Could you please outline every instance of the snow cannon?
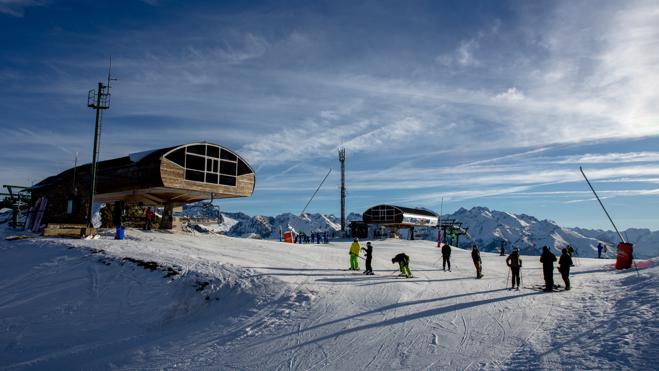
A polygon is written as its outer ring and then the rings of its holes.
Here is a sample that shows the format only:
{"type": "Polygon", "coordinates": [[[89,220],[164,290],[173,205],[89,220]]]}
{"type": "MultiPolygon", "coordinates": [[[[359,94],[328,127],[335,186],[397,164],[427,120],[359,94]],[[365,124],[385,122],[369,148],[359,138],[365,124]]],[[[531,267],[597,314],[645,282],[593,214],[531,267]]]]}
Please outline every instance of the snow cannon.
{"type": "MultiPolygon", "coordinates": [[[[634,264],[633,257],[633,244],[626,241],[623,236],[619,231],[595,190],[581,167],[579,169],[589,186],[607,217],[611,223],[619,237],[620,241],[618,245],[617,259],[615,265],[616,269],[629,269],[634,264]]],[[[638,274],[638,268],[637,271],[638,274]]]]}
{"type": "Polygon", "coordinates": [[[617,269],[627,269],[631,268],[633,261],[633,244],[625,242],[620,242],[617,247],[617,257],[615,267],[617,269]]]}

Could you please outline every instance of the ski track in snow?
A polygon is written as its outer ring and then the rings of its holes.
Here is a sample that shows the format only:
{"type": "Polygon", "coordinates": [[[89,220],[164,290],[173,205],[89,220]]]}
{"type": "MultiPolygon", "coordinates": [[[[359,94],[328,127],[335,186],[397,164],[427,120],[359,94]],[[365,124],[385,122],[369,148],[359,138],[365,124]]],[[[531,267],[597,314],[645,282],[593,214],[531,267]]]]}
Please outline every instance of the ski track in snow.
{"type": "MultiPolygon", "coordinates": [[[[485,278],[476,279],[469,252],[453,248],[451,273],[441,271],[440,252],[431,241],[373,241],[375,277],[347,271],[349,242],[336,242],[329,245],[294,245],[213,235],[185,235],[128,230],[129,240],[113,241],[108,234],[99,240],[37,239],[0,243],[0,369],[55,368],[115,369],[150,368],[283,370],[442,369],[653,369],[659,360],[655,350],[659,345],[659,321],[657,317],[659,267],[618,273],[605,267],[612,261],[581,258],[572,275],[573,291],[547,294],[533,290],[507,291],[505,258],[483,252],[485,278]],[[391,257],[402,250],[411,256],[412,280],[394,277],[391,257]],[[166,278],[163,270],[149,271],[122,259],[127,257],[180,269],[180,275],[166,278]]],[[[542,272],[537,256],[524,258],[523,287],[542,283],[542,272]]],[[[10,231],[0,230],[3,238],[10,231]]]]}

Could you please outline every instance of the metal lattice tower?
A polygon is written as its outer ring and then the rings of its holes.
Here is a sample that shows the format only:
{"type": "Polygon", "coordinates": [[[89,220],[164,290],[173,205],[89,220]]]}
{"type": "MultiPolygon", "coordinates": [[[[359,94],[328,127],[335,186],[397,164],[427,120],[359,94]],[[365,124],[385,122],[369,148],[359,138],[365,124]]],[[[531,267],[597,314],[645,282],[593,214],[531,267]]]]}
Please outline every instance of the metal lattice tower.
{"type": "Polygon", "coordinates": [[[97,90],[90,90],[88,93],[88,107],[94,109],[96,112],[95,128],[91,174],[90,195],[87,218],[88,216],[87,225],[91,228],[93,225],[92,221],[93,213],[93,207],[96,184],[96,175],[98,154],[100,149],[100,137],[101,115],[101,111],[109,108],[110,104],[110,82],[115,80],[111,78],[111,59],[108,73],[107,84],[103,84],[103,82],[98,82],[98,86],[97,90]]]}
{"type": "Polygon", "coordinates": [[[346,197],[345,180],[345,148],[341,147],[338,152],[339,156],[339,160],[341,164],[341,185],[340,189],[341,197],[341,231],[345,233],[345,201],[346,197]]]}

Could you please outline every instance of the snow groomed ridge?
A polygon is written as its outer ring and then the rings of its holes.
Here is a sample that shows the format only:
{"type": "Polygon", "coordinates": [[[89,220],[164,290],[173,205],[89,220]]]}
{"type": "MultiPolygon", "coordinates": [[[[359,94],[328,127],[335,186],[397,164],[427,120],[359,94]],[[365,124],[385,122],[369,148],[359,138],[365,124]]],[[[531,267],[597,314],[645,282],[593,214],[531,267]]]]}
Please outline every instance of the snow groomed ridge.
{"type": "MultiPolygon", "coordinates": [[[[453,248],[453,272],[442,272],[439,250],[427,241],[373,241],[375,277],[345,270],[348,266],[348,242],[325,245],[292,245],[269,241],[239,239],[215,235],[181,235],[130,230],[131,240],[115,241],[109,236],[96,240],[37,239],[0,243],[0,293],[0,369],[46,369],[75,367],[100,369],[151,368],[283,370],[436,369],[651,369],[655,363],[659,325],[656,314],[658,269],[652,263],[637,276],[635,272],[616,272],[610,268],[611,260],[579,259],[573,275],[573,291],[546,294],[530,289],[507,291],[505,258],[483,252],[484,278],[478,281],[468,252],[453,248]],[[400,251],[410,255],[414,279],[398,279],[390,258],[400,251]],[[159,268],[151,270],[140,266],[136,262],[155,262],[159,268]],[[177,272],[167,277],[170,268],[177,272]]],[[[530,287],[542,283],[540,266],[535,256],[524,257],[523,286],[530,287]]]]}

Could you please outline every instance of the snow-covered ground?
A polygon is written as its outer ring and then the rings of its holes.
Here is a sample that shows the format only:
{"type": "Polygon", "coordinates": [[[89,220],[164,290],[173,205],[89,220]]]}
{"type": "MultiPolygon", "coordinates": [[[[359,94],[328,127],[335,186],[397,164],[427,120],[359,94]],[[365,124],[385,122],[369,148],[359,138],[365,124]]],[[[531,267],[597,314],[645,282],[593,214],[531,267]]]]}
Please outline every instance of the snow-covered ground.
{"type": "MultiPolygon", "coordinates": [[[[572,278],[573,291],[548,293],[533,290],[507,291],[505,258],[483,253],[485,277],[477,281],[468,251],[453,249],[453,272],[442,272],[439,251],[430,241],[374,241],[374,277],[348,271],[348,242],[338,242],[327,245],[293,245],[270,241],[241,239],[211,234],[175,234],[127,230],[128,240],[114,241],[109,234],[98,240],[36,239],[4,241],[10,230],[2,226],[0,248],[0,369],[159,369],[163,368],[264,370],[361,369],[656,369],[659,359],[659,321],[657,317],[659,268],[652,262],[639,272],[611,270],[612,260],[579,259],[572,278]],[[396,278],[390,259],[398,252],[410,254],[413,279],[396,278]]],[[[537,256],[524,258],[523,286],[530,287],[543,282],[537,256]]]]}

